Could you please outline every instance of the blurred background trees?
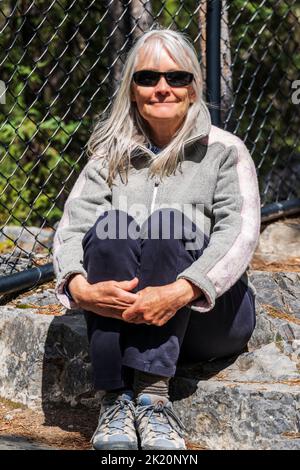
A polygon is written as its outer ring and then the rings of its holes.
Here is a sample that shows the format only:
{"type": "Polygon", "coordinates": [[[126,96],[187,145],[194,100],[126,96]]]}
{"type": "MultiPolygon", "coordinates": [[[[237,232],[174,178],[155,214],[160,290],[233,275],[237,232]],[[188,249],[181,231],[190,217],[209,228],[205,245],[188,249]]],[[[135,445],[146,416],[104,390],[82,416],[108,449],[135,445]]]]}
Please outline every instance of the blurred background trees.
{"type": "MultiPolygon", "coordinates": [[[[181,0],[111,0],[106,2],[73,0],[35,0],[7,1],[0,3],[0,79],[6,83],[6,104],[0,104],[0,224],[50,226],[60,219],[65,200],[86,160],[85,145],[97,117],[108,110],[119,83],[126,54],[136,37],[156,23],[186,32],[194,43],[205,78],[206,66],[205,56],[206,42],[205,25],[206,1],[181,0]]],[[[299,106],[292,103],[292,81],[299,79],[300,61],[300,6],[293,0],[253,2],[239,0],[223,1],[221,39],[222,78],[221,82],[223,127],[237,134],[245,141],[257,165],[263,204],[299,196],[296,179],[299,169],[299,106]]]]}

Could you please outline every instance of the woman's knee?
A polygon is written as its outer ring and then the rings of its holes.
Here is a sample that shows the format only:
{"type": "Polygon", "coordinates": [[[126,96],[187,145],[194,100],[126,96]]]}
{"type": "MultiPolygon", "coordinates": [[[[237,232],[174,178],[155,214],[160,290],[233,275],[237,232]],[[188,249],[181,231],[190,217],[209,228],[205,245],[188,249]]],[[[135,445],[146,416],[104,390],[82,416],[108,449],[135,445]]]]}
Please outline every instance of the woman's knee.
{"type": "Polygon", "coordinates": [[[157,209],[153,212],[150,215],[143,223],[141,229],[141,233],[149,238],[164,239],[185,239],[185,234],[196,230],[195,224],[180,210],[172,207],[163,207],[157,209]]]}
{"type": "Polygon", "coordinates": [[[161,252],[166,253],[170,250],[175,250],[180,259],[178,267],[183,270],[192,262],[200,257],[209,240],[207,236],[199,228],[185,213],[178,209],[171,207],[160,208],[153,212],[144,223],[141,228],[141,234],[142,238],[150,239],[150,243],[155,240],[159,240],[161,252]],[[182,268],[181,263],[185,266],[182,268]]]}
{"type": "Polygon", "coordinates": [[[96,222],[85,235],[82,241],[83,255],[83,266],[89,274],[90,281],[100,280],[108,278],[116,278],[118,275],[122,277],[133,274],[133,276],[140,258],[141,249],[139,240],[126,235],[128,231],[129,224],[134,223],[134,219],[125,212],[118,210],[109,210],[100,215],[96,222]]]}
{"type": "MultiPolygon", "coordinates": [[[[132,216],[124,211],[117,209],[111,209],[103,212],[98,218],[94,224],[86,233],[83,238],[83,245],[89,238],[93,238],[93,241],[100,241],[119,239],[128,239],[128,235],[136,235],[137,239],[139,235],[139,227],[138,225],[132,216]]],[[[129,238],[133,238],[132,236],[129,238]]]]}
{"type": "Polygon", "coordinates": [[[84,251],[89,250],[92,248],[97,248],[97,253],[101,252],[106,256],[115,256],[120,254],[120,250],[126,249],[126,244],[131,248],[138,243],[139,231],[139,227],[132,216],[123,211],[117,209],[113,209],[103,212],[98,218],[94,225],[87,231],[82,240],[82,244],[84,251]]]}

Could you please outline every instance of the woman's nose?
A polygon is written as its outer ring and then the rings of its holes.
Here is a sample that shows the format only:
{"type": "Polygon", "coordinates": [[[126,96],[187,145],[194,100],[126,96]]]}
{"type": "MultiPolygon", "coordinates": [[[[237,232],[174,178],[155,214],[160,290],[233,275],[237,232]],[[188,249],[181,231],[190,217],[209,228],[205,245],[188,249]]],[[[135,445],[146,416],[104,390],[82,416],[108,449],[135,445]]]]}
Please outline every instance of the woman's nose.
{"type": "Polygon", "coordinates": [[[160,79],[155,87],[156,91],[162,92],[167,91],[169,91],[170,87],[166,80],[164,76],[161,76],[160,79]]]}

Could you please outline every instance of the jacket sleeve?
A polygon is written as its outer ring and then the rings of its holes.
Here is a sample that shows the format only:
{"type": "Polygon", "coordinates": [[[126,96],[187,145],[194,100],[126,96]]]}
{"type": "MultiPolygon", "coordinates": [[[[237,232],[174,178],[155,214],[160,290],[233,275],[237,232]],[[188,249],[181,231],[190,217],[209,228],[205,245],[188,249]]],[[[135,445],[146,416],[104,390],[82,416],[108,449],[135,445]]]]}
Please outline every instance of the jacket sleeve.
{"type": "Polygon", "coordinates": [[[191,309],[200,312],[208,312],[214,307],[216,299],[228,290],[237,282],[244,273],[253,255],[258,242],[260,230],[260,201],[259,190],[255,166],[252,158],[242,140],[237,137],[237,143],[227,148],[224,152],[219,168],[218,176],[213,199],[212,210],[214,225],[208,243],[201,256],[182,272],[175,279],[185,278],[201,288],[204,295],[196,299],[189,304],[191,309]]]}
{"type": "Polygon", "coordinates": [[[87,273],[83,266],[83,253],[82,240],[85,234],[95,223],[101,213],[112,208],[111,199],[111,190],[106,182],[100,166],[100,162],[96,160],[90,160],[84,167],[74,185],[65,204],[63,214],[56,231],[53,243],[53,265],[56,278],[55,292],[58,299],[66,308],[70,309],[78,307],[74,301],[66,295],[64,288],[72,274],[80,273],[87,279],[87,273]]]}

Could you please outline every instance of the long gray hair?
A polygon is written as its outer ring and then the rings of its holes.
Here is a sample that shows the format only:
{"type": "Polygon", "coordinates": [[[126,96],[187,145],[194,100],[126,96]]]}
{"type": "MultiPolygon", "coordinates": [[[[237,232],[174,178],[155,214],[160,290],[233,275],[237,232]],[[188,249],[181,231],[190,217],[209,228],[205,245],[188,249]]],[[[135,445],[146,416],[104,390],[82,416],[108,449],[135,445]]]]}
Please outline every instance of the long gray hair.
{"type": "Polygon", "coordinates": [[[103,160],[108,167],[108,176],[107,181],[110,187],[118,172],[125,173],[127,179],[131,156],[142,153],[149,154],[153,159],[154,155],[147,146],[151,144],[147,130],[147,125],[137,109],[136,103],[131,101],[130,93],[133,74],[138,60],[138,54],[142,50],[146,57],[152,56],[154,60],[159,61],[162,49],[166,50],[170,56],[181,68],[194,74],[193,88],[195,93],[195,102],[190,105],[185,119],[182,125],[177,131],[167,146],[162,149],[158,155],[151,163],[149,170],[150,175],[158,175],[162,178],[175,172],[178,162],[182,160],[183,143],[191,134],[194,128],[196,119],[202,105],[202,79],[201,70],[194,47],[183,33],[167,29],[153,29],[143,34],[136,42],[129,52],[123,70],[122,81],[111,106],[109,117],[99,118],[87,143],[88,158],[103,160]]]}

